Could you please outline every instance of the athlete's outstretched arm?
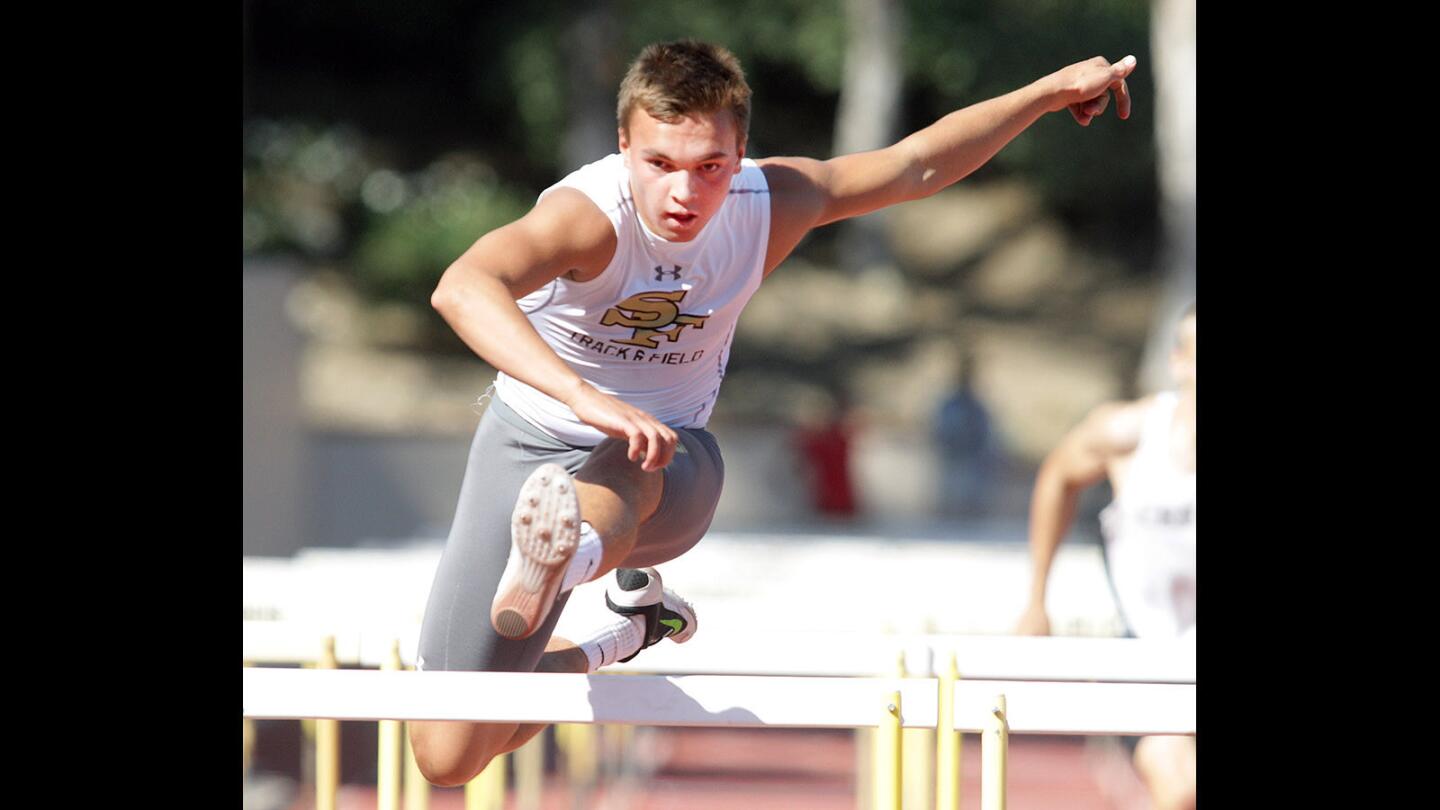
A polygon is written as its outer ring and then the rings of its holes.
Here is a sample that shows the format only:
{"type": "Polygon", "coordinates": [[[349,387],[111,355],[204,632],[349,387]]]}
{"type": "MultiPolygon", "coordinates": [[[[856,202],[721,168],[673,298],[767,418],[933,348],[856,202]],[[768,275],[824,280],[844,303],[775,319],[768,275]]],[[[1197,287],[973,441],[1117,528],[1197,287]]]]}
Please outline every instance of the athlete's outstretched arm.
{"type": "Polygon", "coordinates": [[[1133,403],[1111,403],[1095,408],[1080,425],[1070,431],[1046,458],[1040,467],[1030,505],[1029,540],[1032,565],[1032,582],[1026,609],[1014,632],[1023,635],[1049,635],[1050,627],[1046,606],[1048,577],[1058,547],[1072,525],[1080,493],[1104,479],[1110,462],[1118,456],[1133,450],[1138,442],[1140,412],[1133,403]]]}
{"type": "Polygon", "coordinates": [[[471,349],[494,367],[568,405],[580,419],[609,436],[630,441],[628,457],[634,462],[644,458],[643,469],[648,472],[665,467],[673,456],[677,435],[652,415],[601,392],[582,379],[544,342],[514,301],[567,273],[585,280],[603,271],[613,256],[617,240],[609,220],[580,192],[561,188],[546,196],[524,218],[484,235],[445,271],[431,299],[432,305],[471,349]]]}
{"type": "Polygon", "coordinates": [[[1135,69],[1136,59],[1131,55],[1112,65],[1102,56],[1071,65],[1008,94],[966,107],[884,149],[839,156],[825,161],[802,158],[772,158],[760,161],[772,186],[772,246],[766,270],[772,269],[809,229],[900,203],[929,196],[972,173],[1044,114],[1065,109],[1084,127],[1106,110],[1113,91],[1120,118],[1129,118],[1131,100],[1125,80],[1135,69]]]}

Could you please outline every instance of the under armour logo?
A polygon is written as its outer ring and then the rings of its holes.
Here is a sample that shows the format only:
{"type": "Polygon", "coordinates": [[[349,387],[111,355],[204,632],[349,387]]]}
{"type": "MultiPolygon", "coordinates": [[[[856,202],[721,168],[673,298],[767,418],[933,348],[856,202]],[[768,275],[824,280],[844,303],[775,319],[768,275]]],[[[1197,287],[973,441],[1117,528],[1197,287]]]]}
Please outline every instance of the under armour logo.
{"type": "Polygon", "coordinates": [[[666,273],[671,273],[670,279],[674,280],[678,280],[683,266],[675,265],[673,271],[665,270],[661,265],[654,268],[656,274],[655,281],[663,281],[666,273]]]}

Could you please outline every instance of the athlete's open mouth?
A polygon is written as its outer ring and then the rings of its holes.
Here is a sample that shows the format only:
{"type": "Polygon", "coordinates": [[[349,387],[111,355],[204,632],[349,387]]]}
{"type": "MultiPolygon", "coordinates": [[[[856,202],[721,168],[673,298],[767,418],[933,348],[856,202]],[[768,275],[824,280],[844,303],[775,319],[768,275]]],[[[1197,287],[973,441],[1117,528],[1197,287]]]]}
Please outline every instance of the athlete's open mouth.
{"type": "Polygon", "coordinates": [[[698,215],[693,213],[672,213],[667,214],[668,218],[680,225],[687,225],[696,219],[698,215]]]}

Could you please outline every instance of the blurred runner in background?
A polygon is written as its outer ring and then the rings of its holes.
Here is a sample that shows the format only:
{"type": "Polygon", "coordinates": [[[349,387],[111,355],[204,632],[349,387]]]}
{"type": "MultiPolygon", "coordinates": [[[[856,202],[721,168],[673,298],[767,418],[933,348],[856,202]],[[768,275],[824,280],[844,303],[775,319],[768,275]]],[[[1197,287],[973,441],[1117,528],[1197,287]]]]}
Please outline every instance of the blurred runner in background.
{"type": "Polygon", "coordinates": [[[957,386],[938,408],[934,422],[934,435],[941,454],[942,475],[937,500],[940,512],[947,516],[970,518],[986,517],[990,512],[994,494],[999,488],[997,478],[1003,474],[1004,451],[988,409],[975,391],[976,357],[967,350],[960,360],[957,386]]]}
{"type": "MultiPolygon", "coordinates": [[[[1048,635],[1052,631],[1046,609],[1046,583],[1058,547],[1073,522],[1080,492],[1108,478],[1115,499],[1101,514],[1106,567],[1118,607],[1132,637],[1194,639],[1196,618],[1196,321],[1193,303],[1179,322],[1170,369],[1178,388],[1130,402],[1106,403],[1094,409],[1044,460],[1037,478],[1031,504],[1029,535],[1034,570],[1029,604],[1015,631],[1024,635],[1048,635]]],[[[1134,763],[1159,809],[1195,807],[1195,738],[1187,736],[1153,736],[1140,739],[1134,748],[1134,763]]]]}

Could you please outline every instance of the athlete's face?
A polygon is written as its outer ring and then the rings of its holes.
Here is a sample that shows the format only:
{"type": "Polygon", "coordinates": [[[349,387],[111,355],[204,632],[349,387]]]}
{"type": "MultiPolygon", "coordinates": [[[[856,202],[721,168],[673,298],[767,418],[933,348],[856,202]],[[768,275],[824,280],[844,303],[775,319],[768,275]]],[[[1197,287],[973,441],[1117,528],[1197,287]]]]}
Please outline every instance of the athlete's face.
{"type": "Polygon", "coordinates": [[[730,111],[691,114],[672,123],[660,120],[638,107],[631,112],[628,129],[619,130],[619,145],[627,167],[638,212],[652,232],[670,241],[685,242],[694,239],[725,202],[732,177],[740,171],[744,148],[738,141],[736,124],[730,111]]]}

